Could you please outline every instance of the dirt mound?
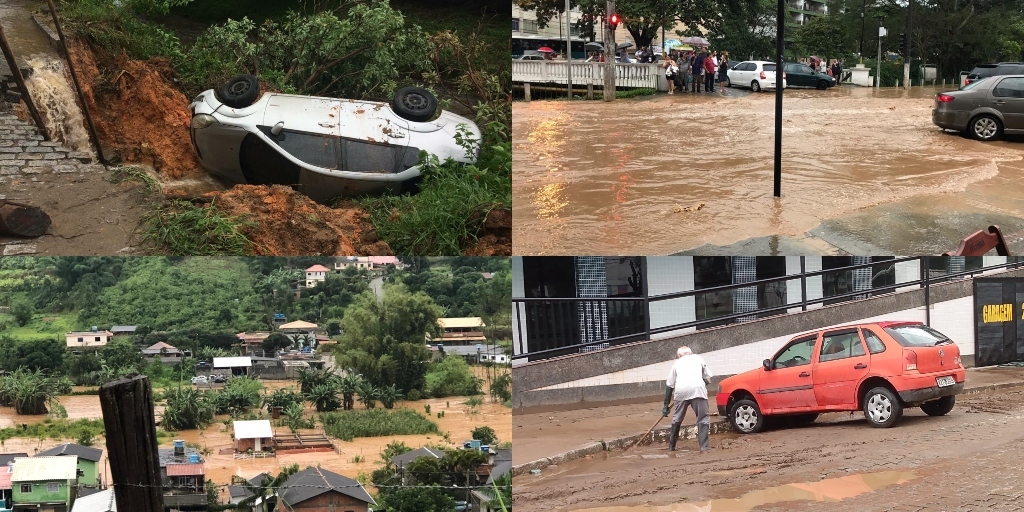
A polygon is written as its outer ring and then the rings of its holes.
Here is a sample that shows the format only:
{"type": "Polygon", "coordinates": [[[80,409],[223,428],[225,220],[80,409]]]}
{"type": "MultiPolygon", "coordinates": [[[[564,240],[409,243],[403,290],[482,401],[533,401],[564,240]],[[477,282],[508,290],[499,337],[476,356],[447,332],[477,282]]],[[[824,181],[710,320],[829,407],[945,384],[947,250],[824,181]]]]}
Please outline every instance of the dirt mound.
{"type": "MultiPolygon", "coordinates": [[[[483,223],[483,229],[477,240],[463,250],[464,254],[470,256],[511,256],[512,234],[512,214],[511,209],[500,207],[492,209],[487,213],[483,223]]],[[[484,212],[476,212],[470,219],[471,224],[482,216],[484,212]]]]}
{"type": "Polygon", "coordinates": [[[391,248],[379,238],[366,212],[351,202],[346,202],[332,208],[321,205],[285,186],[265,186],[239,185],[216,196],[215,205],[229,214],[240,216],[246,215],[257,224],[253,227],[245,228],[244,232],[254,244],[256,255],[392,255],[391,248]]]}
{"type": "Polygon", "coordinates": [[[191,147],[189,128],[191,116],[188,110],[189,101],[184,94],[173,87],[174,69],[167,58],[152,58],[146,61],[133,60],[123,53],[117,56],[110,56],[93,50],[80,41],[72,41],[69,50],[102,146],[112,149],[115,156],[124,162],[150,164],[157,171],[169,178],[176,179],[186,176],[201,176],[204,172],[191,147]]]}

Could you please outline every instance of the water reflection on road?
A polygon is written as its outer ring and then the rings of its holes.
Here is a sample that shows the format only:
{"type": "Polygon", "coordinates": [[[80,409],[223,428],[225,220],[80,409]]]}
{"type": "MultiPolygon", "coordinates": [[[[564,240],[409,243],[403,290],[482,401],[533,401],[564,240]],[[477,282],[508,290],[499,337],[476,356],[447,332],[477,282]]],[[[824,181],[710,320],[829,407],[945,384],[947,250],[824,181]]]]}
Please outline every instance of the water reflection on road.
{"type": "MultiPolygon", "coordinates": [[[[905,203],[910,215],[920,208],[914,198],[938,194],[936,201],[948,201],[954,211],[966,200],[956,197],[973,185],[1012,172],[1011,181],[1024,179],[1021,163],[1024,147],[1020,140],[983,144],[937,130],[931,123],[932,98],[939,88],[876,90],[847,87],[826,91],[786,90],[783,130],[783,198],[773,198],[774,96],[730,89],[725,93],[661,96],[638,100],[516,103],[513,108],[513,156],[514,246],[515,254],[666,254],[709,244],[724,245],[749,238],[769,235],[800,236],[823,221],[878,205],[905,203]]],[[[986,209],[1024,218],[1024,205],[1018,196],[1008,197],[972,197],[974,210],[980,201],[986,209]]]]}

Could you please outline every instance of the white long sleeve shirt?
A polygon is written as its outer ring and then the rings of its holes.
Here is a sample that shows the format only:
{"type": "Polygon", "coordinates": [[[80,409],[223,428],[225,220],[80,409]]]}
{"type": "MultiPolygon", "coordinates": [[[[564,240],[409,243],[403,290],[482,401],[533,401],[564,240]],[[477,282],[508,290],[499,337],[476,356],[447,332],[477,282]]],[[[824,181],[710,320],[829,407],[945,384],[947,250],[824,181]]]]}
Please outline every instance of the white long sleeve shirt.
{"type": "Polygon", "coordinates": [[[666,383],[668,387],[675,388],[673,397],[675,401],[689,400],[695,398],[708,398],[704,379],[709,379],[713,376],[701,356],[693,354],[680,357],[673,365],[666,383]]]}

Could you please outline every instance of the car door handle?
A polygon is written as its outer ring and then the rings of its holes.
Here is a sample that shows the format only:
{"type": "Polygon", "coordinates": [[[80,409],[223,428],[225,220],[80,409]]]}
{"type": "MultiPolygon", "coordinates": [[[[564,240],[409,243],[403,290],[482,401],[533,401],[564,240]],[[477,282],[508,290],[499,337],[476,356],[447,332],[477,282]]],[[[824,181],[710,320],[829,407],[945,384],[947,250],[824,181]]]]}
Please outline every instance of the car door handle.
{"type": "Polygon", "coordinates": [[[993,103],[996,105],[1001,105],[1005,104],[1005,101],[994,101],[993,103]]]}
{"type": "Polygon", "coordinates": [[[801,372],[799,375],[799,377],[810,377],[810,373],[806,372],[801,372]]]}
{"type": "Polygon", "coordinates": [[[860,363],[856,365],[855,364],[854,369],[862,369],[867,368],[867,365],[862,363],[860,363]]]}

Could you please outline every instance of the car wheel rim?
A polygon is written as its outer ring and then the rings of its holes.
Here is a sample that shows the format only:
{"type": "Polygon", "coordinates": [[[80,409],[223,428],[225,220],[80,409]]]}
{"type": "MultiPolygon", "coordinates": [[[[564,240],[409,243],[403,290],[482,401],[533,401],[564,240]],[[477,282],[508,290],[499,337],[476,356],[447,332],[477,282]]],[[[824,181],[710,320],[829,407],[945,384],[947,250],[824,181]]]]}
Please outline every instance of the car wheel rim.
{"type": "Polygon", "coordinates": [[[248,81],[238,81],[231,85],[230,90],[231,94],[238,96],[245,94],[249,89],[249,85],[248,81]]]}
{"type": "Polygon", "coordinates": [[[977,121],[975,125],[975,131],[979,137],[986,138],[994,137],[997,127],[995,121],[989,118],[984,118],[977,121]]]}
{"type": "Polygon", "coordinates": [[[878,423],[882,423],[888,420],[892,414],[892,404],[888,397],[880,394],[872,395],[868,402],[868,415],[872,422],[878,423]]]}
{"type": "Polygon", "coordinates": [[[748,432],[755,428],[758,418],[757,410],[747,404],[736,409],[734,413],[734,418],[736,425],[741,431],[748,432]]]}
{"type": "Polygon", "coordinates": [[[409,93],[403,96],[402,102],[404,106],[412,110],[424,110],[427,105],[427,100],[424,95],[416,93],[409,93]]]}

